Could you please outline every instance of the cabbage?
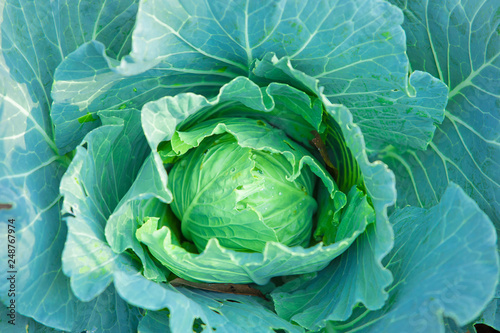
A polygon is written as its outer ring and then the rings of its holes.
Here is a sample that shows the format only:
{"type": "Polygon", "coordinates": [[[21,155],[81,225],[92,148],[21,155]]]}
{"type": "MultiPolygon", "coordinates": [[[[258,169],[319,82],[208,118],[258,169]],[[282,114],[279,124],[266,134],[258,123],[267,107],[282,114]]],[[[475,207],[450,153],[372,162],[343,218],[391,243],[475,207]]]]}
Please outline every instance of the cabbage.
{"type": "Polygon", "coordinates": [[[376,0],[306,1],[295,0],[249,1],[126,0],[99,2],[88,0],[74,1],[6,0],[1,3],[0,108],[0,217],[4,252],[0,273],[0,299],[7,308],[0,324],[0,332],[32,331],[103,332],[441,332],[446,329],[472,331],[474,322],[482,322],[498,328],[496,302],[499,268],[496,230],[500,225],[498,155],[499,38],[498,3],[492,0],[460,2],[448,0],[408,2],[376,0]]]}

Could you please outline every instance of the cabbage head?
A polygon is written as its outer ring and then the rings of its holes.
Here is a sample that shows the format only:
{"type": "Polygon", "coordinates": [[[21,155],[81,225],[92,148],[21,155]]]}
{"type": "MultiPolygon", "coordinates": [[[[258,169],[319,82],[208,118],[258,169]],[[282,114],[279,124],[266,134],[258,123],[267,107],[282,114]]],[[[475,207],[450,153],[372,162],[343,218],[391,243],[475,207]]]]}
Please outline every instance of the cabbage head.
{"type": "MultiPolygon", "coordinates": [[[[316,176],[309,170],[302,170],[301,174],[292,179],[293,171],[291,163],[279,153],[240,146],[236,138],[229,134],[204,139],[199,145],[183,155],[172,168],[169,175],[169,187],[173,194],[172,210],[181,223],[182,234],[188,240],[194,242],[199,252],[203,251],[209,239],[216,238],[222,246],[236,250],[261,252],[267,242],[278,242],[288,246],[308,246],[311,235],[313,215],[318,207],[313,195],[316,176]]],[[[261,134],[275,136],[274,140],[286,140],[286,136],[272,129],[266,130],[261,134]]],[[[238,121],[238,125],[251,127],[256,121],[238,121]]],[[[258,121],[260,126],[267,126],[264,122],[258,121]]]]}

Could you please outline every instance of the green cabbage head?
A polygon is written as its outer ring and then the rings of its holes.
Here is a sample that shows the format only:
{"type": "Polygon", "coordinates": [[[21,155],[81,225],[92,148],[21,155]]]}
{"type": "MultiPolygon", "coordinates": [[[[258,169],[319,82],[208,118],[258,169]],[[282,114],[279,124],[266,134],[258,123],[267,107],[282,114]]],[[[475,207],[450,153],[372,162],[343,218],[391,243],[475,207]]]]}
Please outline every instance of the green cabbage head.
{"type": "MultiPolygon", "coordinates": [[[[317,208],[316,200],[312,196],[316,179],[315,175],[307,168],[296,178],[292,178],[293,170],[291,164],[284,156],[264,150],[258,150],[241,146],[232,134],[221,134],[204,139],[199,146],[190,150],[175,164],[170,172],[169,183],[174,199],[171,205],[173,212],[181,222],[182,233],[184,237],[195,244],[198,250],[202,252],[210,238],[217,238],[222,246],[236,250],[249,251],[262,251],[267,241],[278,242],[288,246],[308,246],[311,234],[312,218],[317,208]]],[[[259,121],[262,127],[267,125],[263,122],[259,121]]],[[[279,131],[271,128],[270,132],[279,131]]]]}
{"type": "MultiPolygon", "coordinates": [[[[269,87],[265,99],[259,86],[245,78],[237,78],[225,86],[216,98],[209,100],[203,97],[189,94],[179,96],[190,101],[179,107],[174,98],[168,97],[146,104],[141,117],[157,119],[152,125],[166,133],[150,139],[150,145],[155,148],[156,167],[165,174],[168,193],[164,200],[168,204],[166,213],[146,216],[137,226],[136,237],[162,265],[179,277],[196,282],[219,283],[249,283],[266,284],[273,277],[317,272],[347,249],[375,218],[373,208],[368,202],[361,177],[354,166],[349,174],[342,168],[342,176],[335,181],[330,167],[332,163],[320,153],[323,138],[327,138],[338,130],[323,120],[324,111],[318,99],[289,86],[269,87]],[[242,85],[247,87],[247,92],[256,95],[262,104],[247,105],[244,97],[233,93],[242,85]],[[281,99],[287,103],[278,103],[282,95],[297,97],[281,99]],[[340,190],[337,182],[347,189],[347,194],[340,190]],[[274,101],[268,107],[264,104],[266,100],[274,101]],[[174,128],[172,118],[178,118],[174,128]]],[[[116,219],[111,219],[107,226],[112,244],[117,231],[121,234],[126,232],[116,219]]],[[[147,183],[138,177],[136,183],[147,183]]],[[[346,147],[340,140],[339,146],[346,147]]]]}

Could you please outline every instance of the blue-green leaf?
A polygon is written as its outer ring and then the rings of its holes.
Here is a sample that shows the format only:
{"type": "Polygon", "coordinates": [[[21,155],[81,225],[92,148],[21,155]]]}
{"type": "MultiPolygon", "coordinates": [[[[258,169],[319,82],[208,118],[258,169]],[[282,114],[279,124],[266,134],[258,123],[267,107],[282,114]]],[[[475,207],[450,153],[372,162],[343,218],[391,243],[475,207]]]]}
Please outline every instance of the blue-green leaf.
{"type": "Polygon", "coordinates": [[[274,332],[269,328],[285,329],[291,332],[302,332],[303,330],[287,322],[271,311],[268,304],[254,297],[230,294],[207,292],[199,290],[192,290],[180,287],[176,289],[170,285],[155,283],[145,278],[132,266],[122,258],[118,261],[115,276],[115,285],[122,298],[134,305],[156,311],[168,308],[168,316],[166,311],[156,312],[148,312],[146,316],[141,322],[139,327],[147,331],[157,331],[169,327],[170,331],[174,333],[190,332],[197,319],[201,320],[210,331],[233,332],[261,332],[274,332]]]}
{"type": "Polygon", "coordinates": [[[18,333],[20,326],[28,332],[41,333],[55,333],[60,331],[43,325],[36,321],[31,318],[23,316],[16,312],[14,324],[7,322],[11,320],[10,316],[5,316],[0,322],[0,328],[2,332],[9,333],[18,333]]]}
{"type": "Polygon", "coordinates": [[[148,311],[144,317],[140,322],[138,327],[138,331],[142,333],[155,333],[160,332],[167,333],[171,333],[169,322],[169,318],[170,314],[168,310],[162,311],[148,311]]]}
{"type": "MultiPolygon", "coordinates": [[[[75,322],[71,328],[63,330],[66,332],[94,332],[113,333],[117,332],[128,333],[132,333],[137,332],[138,322],[142,316],[139,309],[128,304],[119,297],[114,288],[111,286],[95,299],[89,302],[83,303],[84,302],[76,303],[76,311],[71,313],[71,319],[75,322]]],[[[15,326],[7,322],[6,318],[10,320],[6,315],[0,322],[0,329],[2,333],[17,333],[21,332],[50,333],[61,332],[61,330],[42,325],[41,323],[16,312],[15,326]]],[[[59,316],[64,318],[64,314],[57,312],[53,312],[50,316],[59,316]]],[[[58,306],[62,308],[61,304],[53,304],[58,306]]],[[[16,306],[20,305],[16,301],[16,306]]],[[[75,304],[74,301],[69,304],[75,304]]]]}
{"type": "Polygon", "coordinates": [[[104,234],[104,230],[107,220],[134,181],[148,153],[147,144],[141,130],[139,119],[140,115],[136,109],[114,112],[112,116],[103,113],[104,126],[90,133],[86,138],[86,148],[79,146],[71,164],[61,181],[61,192],[64,196],[64,211],[72,215],[67,217],[68,231],[68,236],[63,254],[63,269],[65,274],[71,277],[72,290],[78,298],[88,301],[98,295],[111,283],[116,255],[107,244],[104,234]]]}
{"type": "Polygon", "coordinates": [[[154,100],[166,95],[173,95],[187,91],[200,92],[209,95],[213,94],[230,78],[215,71],[213,75],[207,74],[199,75],[172,69],[159,68],[148,70],[132,76],[121,75],[115,68],[120,63],[105,54],[105,46],[99,42],[93,41],[81,46],[67,57],[59,66],[55,73],[52,94],[54,101],[51,112],[51,116],[55,129],[55,141],[61,153],[65,153],[75,148],[87,133],[101,124],[101,120],[97,120],[99,111],[132,108],[140,109],[146,102],[154,100]],[[92,116],[95,121],[81,123],[82,116],[92,116]]]}
{"type": "Polygon", "coordinates": [[[206,325],[213,330],[212,331],[229,333],[234,332],[249,332],[270,333],[282,330],[292,333],[297,333],[304,332],[303,328],[294,325],[276,315],[267,302],[255,297],[207,292],[199,290],[193,290],[185,288],[178,288],[182,293],[194,300],[199,304],[204,306],[204,313],[210,322],[210,326],[206,325]]]}
{"type": "Polygon", "coordinates": [[[384,1],[339,1],[334,3],[309,1],[295,7],[289,6],[282,17],[283,23],[274,33],[286,36],[277,43],[281,47],[267,49],[276,53],[280,58],[284,56],[289,58],[293,67],[317,79],[324,88],[323,94],[332,102],[342,104],[348,107],[352,113],[356,124],[361,127],[366,138],[366,145],[371,148],[385,145],[389,143],[404,148],[408,147],[424,149],[432,138],[435,128],[434,123],[442,122],[447,93],[445,85],[428,74],[421,72],[415,72],[408,78],[409,65],[405,52],[405,35],[400,25],[403,21],[403,16],[400,10],[384,1]],[[313,11],[300,9],[314,7],[313,11]]]}
{"type": "Polygon", "coordinates": [[[477,317],[494,295],[499,273],[499,260],[496,245],[496,233],[490,220],[468,196],[456,184],[450,184],[439,204],[429,209],[409,207],[396,211],[391,217],[396,236],[394,249],[384,261],[394,274],[395,282],[390,291],[390,297],[383,309],[373,312],[362,308],[346,323],[332,323],[331,328],[344,332],[444,332],[443,322],[444,316],[454,320],[458,326],[464,326],[477,317]],[[481,283],[477,283],[477,276],[481,276],[481,283]]]}
{"type": "MultiPolygon", "coordinates": [[[[268,308],[265,302],[246,296],[216,293],[182,288],[178,288],[182,293],[194,300],[199,304],[205,305],[203,313],[209,321],[205,322],[198,318],[193,327],[209,331],[216,332],[231,333],[235,332],[250,333],[256,332],[261,333],[272,333],[281,330],[292,333],[299,333],[305,331],[301,328],[294,325],[279,317],[268,308]]],[[[159,312],[148,312],[139,325],[140,332],[170,332],[169,327],[169,321],[172,321],[172,315],[165,311],[159,312]]]]}
{"type": "Polygon", "coordinates": [[[98,40],[106,44],[106,50],[111,56],[120,57],[130,52],[130,39],[138,8],[136,0],[121,0],[103,4],[97,0],[89,0],[85,6],[79,6],[79,0],[67,0],[50,3],[42,1],[7,0],[2,7],[3,21],[1,26],[2,32],[2,50],[7,66],[12,69],[11,75],[18,83],[26,83],[30,88],[30,92],[37,96],[34,100],[40,102],[45,113],[43,119],[48,120],[48,108],[51,102],[50,93],[55,67],[70,53],[83,43],[92,40],[98,40]]]}
{"type": "MultiPolygon", "coordinates": [[[[18,253],[17,262],[18,278],[16,282],[17,294],[17,311],[42,323],[62,330],[79,331],[99,326],[98,320],[91,326],[83,318],[96,318],[96,302],[82,303],[71,293],[69,281],[61,271],[61,254],[66,237],[66,226],[61,221],[61,197],[59,193],[59,182],[69,162],[68,157],[56,155],[57,149],[52,137],[49,109],[51,102],[50,91],[55,68],[64,57],[75,49],[81,42],[95,38],[107,43],[110,54],[118,56],[128,53],[127,41],[137,8],[136,1],[119,1],[103,4],[97,1],[94,5],[79,7],[77,1],[61,1],[57,2],[10,0],[0,3],[2,53],[0,63],[0,90],[1,98],[0,115],[2,126],[0,137],[0,204],[13,204],[13,209],[0,211],[1,221],[11,218],[16,219],[18,253]],[[85,26],[75,26],[76,22],[85,21],[85,26]],[[77,28],[72,31],[69,26],[77,28]]],[[[113,311],[102,311],[99,318],[107,322],[127,321],[128,311],[124,312],[122,317],[113,311]]],[[[115,305],[124,310],[123,303],[112,296],[99,299],[100,306],[110,309],[115,305]]],[[[4,291],[6,284],[1,283],[2,301],[7,301],[4,291]]],[[[8,264],[2,260],[3,268],[8,264]]],[[[2,270],[2,281],[6,271],[2,270]]],[[[134,320],[130,322],[132,331],[134,320]]]]}
{"type": "Polygon", "coordinates": [[[481,316],[478,321],[486,324],[497,330],[500,329],[500,306],[499,302],[500,296],[500,291],[497,286],[497,290],[493,299],[484,310],[481,316]]]}
{"type": "Polygon", "coordinates": [[[256,59],[262,59],[269,51],[290,58],[294,67],[318,79],[325,88],[325,94],[331,101],[352,107],[355,119],[373,141],[368,143],[371,148],[391,143],[403,147],[425,148],[433,135],[434,123],[442,120],[446,94],[444,85],[427,74],[419,72],[408,78],[408,62],[405,52],[404,33],[400,26],[403,18],[400,10],[384,1],[365,0],[330,2],[272,0],[264,5],[251,1],[229,1],[199,2],[194,7],[190,1],[165,2],[161,0],[144,1],[138,12],[131,53],[118,64],[104,54],[102,45],[87,44],[65,61],[58,71],[53,92],[55,101],[53,117],[56,128],[56,144],[64,152],[72,149],[97,122],[81,126],[77,119],[88,113],[94,116],[98,109],[118,108],[122,105],[140,107],[146,99],[154,99],[158,94],[171,95],[188,90],[211,97],[223,84],[238,76],[248,76],[256,59]]]}
{"type": "Polygon", "coordinates": [[[405,21],[403,25],[408,37],[408,53],[413,69],[425,70],[444,81],[449,87],[449,99],[443,124],[439,125],[434,138],[427,151],[400,151],[391,148],[381,154],[397,176],[398,196],[398,205],[402,207],[408,204],[427,207],[437,204],[450,181],[461,186],[479,205],[490,217],[497,227],[500,228],[500,174],[498,170],[500,163],[500,145],[498,131],[500,124],[498,113],[500,105],[500,86],[495,78],[500,77],[500,36],[498,32],[500,21],[497,2],[493,0],[475,1],[442,0],[438,1],[395,1],[405,12],[405,21]]]}
{"type": "Polygon", "coordinates": [[[149,279],[157,281],[165,281],[166,269],[157,266],[147,252],[135,237],[135,233],[138,227],[149,217],[154,217],[165,218],[169,213],[169,209],[165,203],[171,201],[171,195],[168,189],[164,188],[153,161],[152,155],[149,155],[143,164],[132,185],[125,196],[121,200],[119,204],[107,221],[105,228],[105,233],[106,239],[112,250],[117,253],[123,252],[127,249],[132,249],[143,263],[144,271],[144,275],[149,279]]]}

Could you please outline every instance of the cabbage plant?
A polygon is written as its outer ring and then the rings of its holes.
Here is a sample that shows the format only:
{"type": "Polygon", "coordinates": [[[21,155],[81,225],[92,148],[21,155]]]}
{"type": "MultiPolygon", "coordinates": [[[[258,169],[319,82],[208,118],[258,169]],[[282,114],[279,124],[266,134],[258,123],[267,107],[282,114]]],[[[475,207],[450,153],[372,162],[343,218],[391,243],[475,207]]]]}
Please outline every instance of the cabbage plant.
{"type": "Polygon", "coordinates": [[[499,264],[496,229],[500,227],[499,125],[500,21],[498,4],[495,0],[474,1],[442,0],[435,1],[361,0],[348,1],[252,0],[132,0],[104,1],[5,0],[1,2],[0,210],[2,255],[0,298],[6,308],[0,322],[0,331],[138,332],[471,332],[478,321],[499,329],[497,314],[499,264]]]}

